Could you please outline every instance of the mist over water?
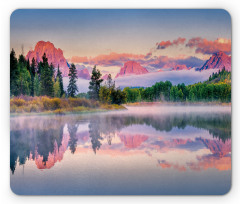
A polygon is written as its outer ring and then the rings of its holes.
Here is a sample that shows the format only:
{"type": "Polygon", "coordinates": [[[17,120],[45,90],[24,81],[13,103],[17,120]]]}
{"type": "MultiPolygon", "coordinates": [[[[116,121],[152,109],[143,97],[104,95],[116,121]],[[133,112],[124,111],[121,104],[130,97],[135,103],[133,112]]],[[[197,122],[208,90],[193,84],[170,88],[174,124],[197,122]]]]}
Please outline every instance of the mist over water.
{"type": "MultiPolygon", "coordinates": [[[[121,77],[114,79],[116,86],[118,86],[122,88],[127,87],[149,87],[153,85],[157,82],[164,81],[164,82],[168,80],[169,81],[174,85],[185,83],[185,85],[193,84],[207,80],[212,73],[217,71],[219,70],[213,70],[195,71],[195,69],[190,69],[192,70],[169,71],[159,72],[154,72],[142,75],[134,75],[121,77]]],[[[77,83],[79,93],[80,92],[88,92],[89,80],[78,78],[77,83]]],[[[69,81],[68,77],[64,77],[63,79],[64,85],[64,89],[67,90],[68,83],[69,81]]]]}
{"type": "Polygon", "coordinates": [[[45,194],[56,195],[60,194],[73,195],[77,194],[84,195],[119,195],[124,194],[128,195],[195,194],[224,194],[230,189],[231,183],[231,106],[185,106],[161,105],[156,103],[151,106],[127,106],[128,110],[89,114],[57,116],[29,116],[11,117],[10,163],[11,175],[11,189],[18,194],[40,195],[45,194]]]}

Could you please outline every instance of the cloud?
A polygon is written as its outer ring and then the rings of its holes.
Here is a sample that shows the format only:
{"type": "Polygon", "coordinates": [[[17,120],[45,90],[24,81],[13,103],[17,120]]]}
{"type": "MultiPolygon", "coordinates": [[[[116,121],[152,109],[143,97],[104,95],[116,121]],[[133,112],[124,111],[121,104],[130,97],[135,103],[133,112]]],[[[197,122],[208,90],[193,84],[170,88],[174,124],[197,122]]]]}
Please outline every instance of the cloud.
{"type": "Polygon", "coordinates": [[[81,63],[94,65],[107,66],[121,66],[126,62],[131,60],[135,60],[136,61],[145,57],[145,55],[132,54],[128,53],[117,53],[111,52],[113,53],[99,55],[95,57],[90,58],[84,57],[78,57],[76,56],[72,57],[70,61],[76,63],[81,63]]]}
{"type": "Polygon", "coordinates": [[[158,56],[160,57],[151,58],[147,60],[140,62],[142,66],[144,66],[148,68],[153,68],[157,69],[162,68],[172,68],[178,65],[186,65],[187,68],[197,67],[201,67],[204,63],[205,61],[195,57],[189,57],[183,56],[185,57],[180,56],[173,58],[173,57],[171,58],[167,56],[158,56]]]}
{"type": "Polygon", "coordinates": [[[166,49],[166,48],[171,46],[176,45],[184,44],[186,40],[186,38],[183,38],[179,37],[178,39],[174,40],[171,42],[170,40],[166,41],[160,41],[162,42],[155,44],[157,45],[157,49],[166,49]]]}
{"type": "Polygon", "coordinates": [[[86,56],[82,57],[77,56],[73,56],[70,60],[72,63],[82,63],[87,64],[88,62],[88,58],[86,56]]]}
{"type": "Polygon", "coordinates": [[[196,38],[191,38],[186,45],[186,47],[195,48],[196,48],[195,52],[197,53],[208,54],[212,54],[220,51],[224,52],[229,55],[230,53],[231,55],[231,40],[229,39],[221,38],[215,39],[217,40],[212,41],[198,37],[194,37],[196,38]]]}
{"type": "Polygon", "coordinates": [[[161,49],[165,49],[171,46],[176,46],[180,45],[185,44],[186,47],[194,49],[192,51],[198,53],[202,55],[202,58],[206,54],[212,54],[219,51],[223,51],[227,54],[231,54],[231,40],[223,38],[219,38],[213,41],[205,39],[199,37],[191,38],[187,42],[185,38],[180,37],[174,40],[162,41],[156,44],[158,47],[151,48],[148,53],[144,54],[118,53],[112,52],[109,54],[103,54],[93,57],[79,56],[75,56],[70,59],[70,62],[82,64],[91,66],[96,65],[99,67],[103,67],[106,71],[112,69],[112,67],[122,67],[125,62],[130,61],[135,61],[139,63],[150,71],[154,71],[157,69],[168,69],[176,67],[176,66],[181,67],[186,66],[185,69],[191,68],[195,67],[196,68],[202,67],[205,61],[194,56],[184,55],[181,50],[180,55],[176,56],[169,57],[166,52],[167,57],[162,55],[158,56],[157,50],[161,49]]]}

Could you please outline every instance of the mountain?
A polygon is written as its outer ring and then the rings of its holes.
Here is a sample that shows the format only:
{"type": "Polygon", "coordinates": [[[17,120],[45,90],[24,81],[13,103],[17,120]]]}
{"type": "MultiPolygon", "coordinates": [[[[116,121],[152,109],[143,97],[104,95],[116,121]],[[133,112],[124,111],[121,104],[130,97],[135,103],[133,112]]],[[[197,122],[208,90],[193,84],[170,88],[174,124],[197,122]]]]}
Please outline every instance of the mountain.
{"type": "Polygon", "coordinates": [[[68,76],[69,68],[68,64],[64,56],[63,55],[63,51],[59,48],[55,48],[54,44],[48,41],[47,42],[43,41],[39,41],[36,45],[34,49],[34,50],[28,52],[26,56],[26,58],[30,60],[31,61],[33,57],[34,57],[37,62],[42,61],[42,57],[45,52],[48,59],[49,64],[52,63],[56,69],[57,68],[58,64],[63,75],[64,76],[68,76]]]}
{"type": "Polygon", "coordinates": [[[141,146],[142,143],[148,139],[148,136],[139,134],[135,135],[131,134],[125,134],[121,133],[117,136],[119,136],[121,140],[124,144],[125,147],[130,148],[136,148],[140,146],[141,146]]]}
{"type": "MultiPolygon", "coordinates": [[[[35,159],[34,157],[35,163],[38,169],[48,169],[52,168],[55,164],[57,162],[61,162],[66,151],[67,151],[68,147],[69,140],[70,138],[68,134],[64,134],[62,140],[61,144],[59,147],[56,141],[55,139],[54,145],[54,149],[52,153],[50,151],[47,160],[48,161],[44,161],[43,156],[38,153],[37,148],[35,151],[35,159]]],[[[32,159],[31,157],[30,155],[30,159],[32,159]]]]}
{"type": "Polygon", "coordinates": [[[182,65],[175,65],[172,70],[176,71],[183,70],[187,70],[191,69],[189,68],[184,64],[182,65]]]}
{"type": "Polygon", "coordinates": [[[79,78],[81,78],[85,79],[90,80],[91,77],[87,68],[83,68],[85,69],[78,69],[77,72],[79,78]]]}
{"type": "Polygon", "coordinates": [[[220,51],[221,52],[218,52],[212,55],[209,60],[208,59],[205,63],[199,70],[216,69],[222,69],[224,66],[227,71],[231,71],[231,56],[226,55],[225,53],[220,51]]]}
{"type": "Polygon", "coordinates": [[[199,138],[196,139],[203,142],[203,143],[211,152],[219,157],[222,157],[230,153],[231,153],[231,139],[227,139],[224,143],[222,140],[214,140],[199,138]]]}
{"type": "Polygon", "coordinates": [[[140,64],[134,61],[130,61],[126,62],[122,68],[121,68],[119,73],[117,74],[115,78],[129,75],[139,75],[148,73],[148,70],[140,65],[140,64]]]}

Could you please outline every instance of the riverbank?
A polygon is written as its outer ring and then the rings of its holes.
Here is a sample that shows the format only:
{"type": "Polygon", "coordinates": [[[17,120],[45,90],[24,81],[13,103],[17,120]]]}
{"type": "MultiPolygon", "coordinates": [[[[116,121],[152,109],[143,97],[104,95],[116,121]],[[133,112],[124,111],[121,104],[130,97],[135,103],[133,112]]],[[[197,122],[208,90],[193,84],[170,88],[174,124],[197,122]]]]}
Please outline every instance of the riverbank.
{"type": "Polygon", "coordinates": [[[42,97],[30,97],[23,96],[19,97],[15,97],[10,99],[10,116],[27,115],[50,115],[55,114],[59,115],[72,114],[79,114],[88,113],[101,112],[117,110],[122,110],[126,109],[124,106],[115,104],[102,104],[97,101],[80,98],[52,98],[44,96],[42,97]]]}
{"type": "Polygon", "coordinates": [[[126,106],[152,106],[150,105],[154,106],[169,105],[173,105],[190,106],[231,106],[231,102],[227,103],[223,102],[213,101],[211,102],[139,102],[131,103],[127,103],[126,106]]]}

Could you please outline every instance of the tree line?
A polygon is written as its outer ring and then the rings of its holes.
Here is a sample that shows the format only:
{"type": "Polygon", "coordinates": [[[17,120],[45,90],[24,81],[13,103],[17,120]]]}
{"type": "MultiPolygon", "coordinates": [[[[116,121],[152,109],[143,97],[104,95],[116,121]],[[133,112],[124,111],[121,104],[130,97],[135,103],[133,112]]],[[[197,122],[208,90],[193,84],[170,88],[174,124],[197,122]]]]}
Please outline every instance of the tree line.
{"type": "Polygon", "coordinates": [[[52,97],[61,97],[65,94],[63,86],[63,79],[62,74],[58,66],[56,71],[53,64],[49,64],[45,52],[42,57],[42,61],[36,62],[35,58],[32,58],[31,62],[22,55],[19,56],[19,59],[16,58],[15,52],[12,48],[10,55],[10,95],[13,96],[25,95],[30,96],[42,96],[44,95],[52,97]]]}
{"type": "Polygon", "coordinates": [[[74,64],[72,63],[69,69],[69,83],[67,87],[67,91],[65,93],[63,86],[63,77],[58,65],[57,71],[52,64],[49,64],[45,52],[42,57],[42,61],[38,62],[32,57],[31,63],[21,54],[17,60],[13,48],[10,54],[10,95],[13,96],[25,95],[32,96],[67,97],[82,97],[110,104],[118,104],[144,101],[148,102],[159,101],[167,101],[180,102],[189,101],[193,102],[200,101],[212,101],[231,102],[231,72],[226,71],[224,67],[222,70],[212,74],[207,81],[189,85],[182,84],[174,85],[169,81],[161,81],[154,84],[153,86],[144,88],[145,87],[136,88],[126,87],[122,90],[118,87],[116,87],[115,83],[112,79],[111,74],[109,74],[107,80],[103,84],[102,73],[94,66],[89,84],[89,89],[88,93],[78,93],[77,80],[77,70],[74,64]]]}
{"type": "Polygon", "coordinates": [[[185,85],[184,83],[176,85],[172,85],[171,81],[159,82],[155,83],[153,86],[145,88],[133,88],[127,87],[123,89],[127,96],[127,103],[145,101],[149,102],[158,101],[163,101],[182,102],[186,101],[195,102],[201,101],[206,102],[212,101],[231,102],[231,73],[223,69],[223,70],[212,74],[207,81],[198,83],[191,85],[185,85]]]}
{"type": "Polygon", "coordinates": [[[77,82],[77,70],[74,64],[72,63],[69,69],[69,83],[67,87],[67,92],[64,91],[62,74],[58,65],[57,72],[52,64],[53,63],[49,64],[45,52],[42,57],[42,61],[37,62],[33,57],[30,64],[29,58],[27,61],[23,55],[19,55],[19,59],[16,58],[15,52],[12,48],[10,55],[10,96],[17,96],[21,95],[34,96],[41,96],[58,97],[56,98],[65,97],[70,97],[83,96],[90,99],[100,101],[104,103],[115,104],[121,104],[126,102],[126,97],[125,93],[118,88],[115,87],[115,83],[112,80],[111,75],[109,75],[107,81],[107,85],[102,85],[103,79],[101,79],[102,75],[100,71],[94,66],[92,73],[91,79],[89,83],[89,92],[86,94],[81,93],[77,95],[78,91],[77,82]]]}

